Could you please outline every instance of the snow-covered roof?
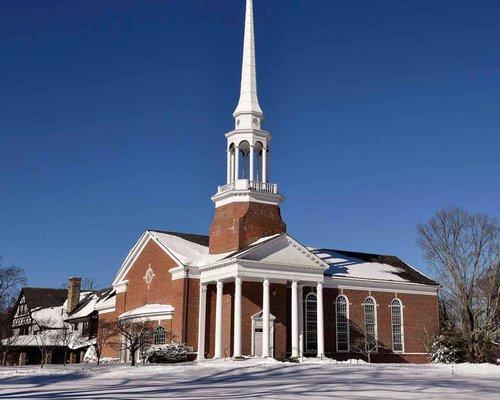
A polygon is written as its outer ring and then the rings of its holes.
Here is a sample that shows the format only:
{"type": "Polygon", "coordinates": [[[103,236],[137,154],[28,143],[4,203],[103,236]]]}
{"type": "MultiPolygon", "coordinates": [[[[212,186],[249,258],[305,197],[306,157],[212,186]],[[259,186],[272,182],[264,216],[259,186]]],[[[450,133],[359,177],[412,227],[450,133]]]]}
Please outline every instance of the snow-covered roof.
{"type": "Polygon", "coordinates": [[[32,311],[31,316],[33,319],[39,326],[53,329],[62,328],[64,327],[64,320],[66,316],[64,304],[60,306],[56,307],[38,308],[32,311]]]}
{"type": "Polygon", "coordinates": [[[176,310],[171,305],[167,304],[148,304],[143,306],[142,306],[126,312],[122,313],[119,317],[120,320],[136,318],[146,318],[164,315],[171,315],[176,310]]]}
{"type": "Polygon", "coordinates": [[[160,244],[164,246],[181,264],[188,266],[202,266],[216,262],[232,254],[232,252],[213,255],[209,253],[208,239],[206,243],[200,240],[194,241],[193,238],[203,238],[203,236],[197,235],[187,235],[169,232],[153,231],[148,231],[152,236],[158,240],[160,244]]]}
{"type": "Polygon", "coordinates": [[[80,301],[76,309],[68,316],[67,320],[72,320],[86,317],[93,313],[100,304],[107,300],[112,291],[112,288],[102,290],[93,292],[82,292],[80,295],[80,301]]]}
{"type": "Polygon", "coordinates": [[[372,254],[329,249],[323,249],[309,248],[310,251],[327,263],[330,267],[325,271],[325,275],[335,277],[341,277],[372,280],[377,280],[414,283],[433,285],[438,284],[410,266],[395,256],[372,254]]]}

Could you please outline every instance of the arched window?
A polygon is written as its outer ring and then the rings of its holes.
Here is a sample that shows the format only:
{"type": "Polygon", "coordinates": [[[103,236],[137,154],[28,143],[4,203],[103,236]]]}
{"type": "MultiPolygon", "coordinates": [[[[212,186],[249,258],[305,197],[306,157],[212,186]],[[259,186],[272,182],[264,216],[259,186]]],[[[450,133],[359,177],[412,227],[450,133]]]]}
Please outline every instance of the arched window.
{"type": "Polygon", "coordinates": [[[305,322],[306,326],[306,351],[311,352],[317,350],[317,298],[315,293],[312,292],[307,295],[305,300],[306,320],[305,322]]]}
{"type": "Polygon", "coordinates": [[[161,326],[159,326],[155,329],[154,334],[154,344],[157,345],[165,344],[166,340],[166,334],[165,329],[161,326]]]}
{"type": "Polygon", "coordinates": [[[391,305],[391,313],[392,335],[392,346],[394,352],[404,352],[404,340],[403,317],[403,306],[400,300],[396,298],[392,300],[391,305]]]}
{"type": "Polygon", "coordinates": [[[364,318],[365,340],[365,348],[367,352],[377,352],[378,348],[378,339],[377,318],[376,303],[373,297],[367,297],[363,303],[364,309],[364,318]]]}
{"type": "Polygon", "coordinates": [[[348,300],[346,296],[341,295],[336,298],[336,340],[337,352],[349,352],[349,311],[348,300]]]}

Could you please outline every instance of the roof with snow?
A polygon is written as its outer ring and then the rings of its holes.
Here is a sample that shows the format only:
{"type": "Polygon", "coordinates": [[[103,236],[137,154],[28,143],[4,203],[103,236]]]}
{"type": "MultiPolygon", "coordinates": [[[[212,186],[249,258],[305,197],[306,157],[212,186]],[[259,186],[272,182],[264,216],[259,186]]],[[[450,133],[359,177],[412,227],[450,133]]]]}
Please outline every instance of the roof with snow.
{"type": "MultiPolygon", "coordinates": [[[[414,283],[429,285],[439,285],[435,281],[429,278],[395,256],[347,251],[343,250],[328,249],[307,247],[310,252],[329,266],[325,272],[325,276],[372,280],[377,280],[414,283]]],[[[208,244],[209,240],[208,236],[183,233],[152,230],[147,231],[182,264],[200,267],[226,259],[238,257],[252,248],[256,248],[287,234],[277,235],[260,239],[246,248],[239,251],[220,254],[210,254],[208,244]]],[[[266,253],[264,259],[268,258],[270,262],[291,263],[289,251],[281,251],[271,255],[266,253]]]]}
{"type": "Polygon", "coordinates": [[[326,276],[378,280],[407,282],[430,285],[439,285],[435,282],[395,256],[374,254],[330,249],[321,249],[309,248],[309,250],[327,263],[330,267],[325,273],[326,276]]]}
{"type": "Polygon", "coordinates": [[[80,301],[74,311],[68,315],[67,320],[73,320],[87,317],[96,311],[96,305],[101,302],[107,299],[112,292],[114,288],[108,288],[96,291],[84,292],[80,293],[80,301]]]}

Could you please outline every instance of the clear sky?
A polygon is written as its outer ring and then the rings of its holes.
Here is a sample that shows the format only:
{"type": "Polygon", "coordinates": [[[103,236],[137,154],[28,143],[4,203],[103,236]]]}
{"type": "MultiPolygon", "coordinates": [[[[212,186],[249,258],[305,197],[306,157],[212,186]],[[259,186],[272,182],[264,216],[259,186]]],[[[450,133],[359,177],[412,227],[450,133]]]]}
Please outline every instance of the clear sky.
{"type": "MultiPolygon", "coordinates": [[[[237,103],[242,49],[244,0],[99,0],[51,1],[1,0],[0,21],[0,254],[6,263],[25,267],[31,285],[59,286],[71,275],[92,277],[102,286],[108,285],[133,244],[146,228],[206,233],[214,213],[210,197],[225,179],[225,132],[233,127],[232,113],[237,103]]],[[[264,127],[273,133],[270,173],[287,199],[281,208],[290,233],[304,244],[358,251],[394,254],[426,271],[416,241],[416,224],[429,218],[440,206],[453,205],[500,216],[500,1],[464,1],[402,1],[254,0],[260,101],[267,117],[264,127]]]]}

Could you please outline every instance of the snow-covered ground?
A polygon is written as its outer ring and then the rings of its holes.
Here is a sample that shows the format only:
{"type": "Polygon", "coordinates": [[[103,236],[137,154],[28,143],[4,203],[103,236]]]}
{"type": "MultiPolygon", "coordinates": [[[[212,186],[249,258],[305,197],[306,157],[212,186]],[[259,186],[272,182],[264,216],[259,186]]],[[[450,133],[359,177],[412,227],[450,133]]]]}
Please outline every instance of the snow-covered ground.
{"type": "Polygon", "coordinates": [[[285,399],[307,398],[312,399],[330,398],[359,399],[500,399],[500,367],[489,365],[412,365],[390,364],[341,364],[308,362],[304,364],[284,364],[272,361],[265,363],[251,361],[189,363],[181,365],[145,366],[104,365],[99,367],[90,365],[48,366],[42,370],[38,367],[0,367],[0,398],[103,399],[143,399],[147,398],[192,399],[223,399],[232,398],[245,399],[262,398],[285,399]]]}

